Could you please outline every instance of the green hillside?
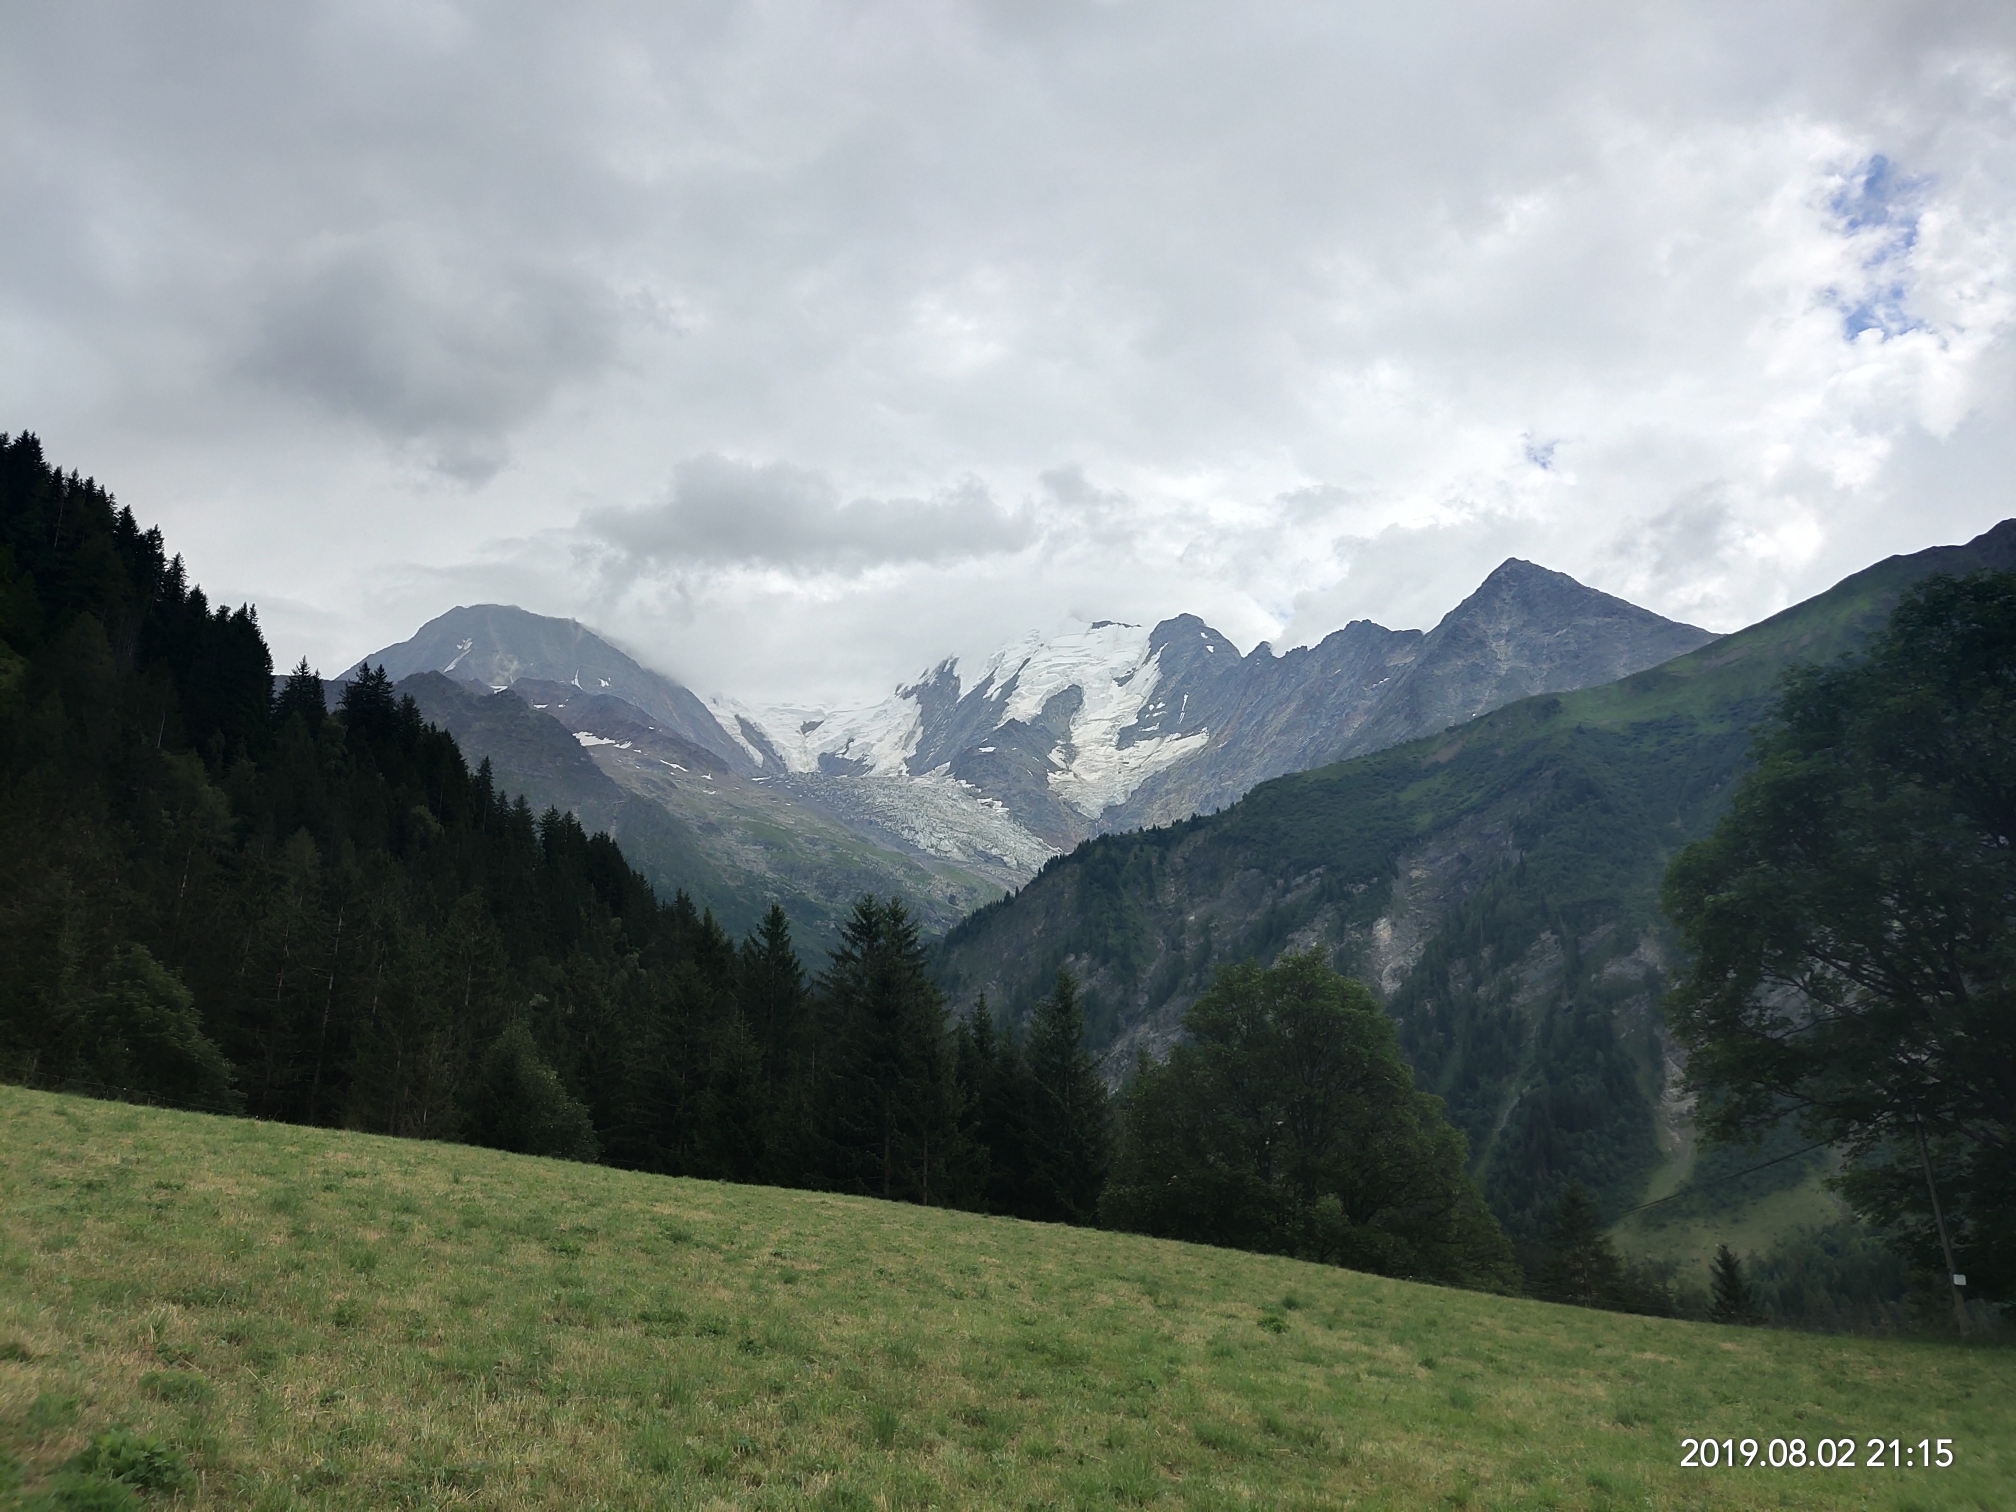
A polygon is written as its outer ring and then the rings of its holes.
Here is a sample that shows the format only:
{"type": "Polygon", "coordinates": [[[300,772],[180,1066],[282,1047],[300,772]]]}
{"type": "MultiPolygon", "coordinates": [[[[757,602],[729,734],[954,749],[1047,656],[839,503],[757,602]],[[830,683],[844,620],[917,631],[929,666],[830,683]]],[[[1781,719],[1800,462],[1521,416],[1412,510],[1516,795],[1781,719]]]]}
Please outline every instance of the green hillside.
{"type": "Polygon", "coordinates": [[[1685,1158],[1683,1122],[1670,1100],[1677,1071],[1657,1012],[1674,946],[1657,904],[1659,881],[1674,850],[1712,827],[1785,667],[1848,652],[1880,624],[1906,585],[1930,574],[2016,566],[2016,521],[1967,544],[1891,559],[1776,617],[1654,669],[1595,690],[1526,700],[1429,739],[1263,785],[1225,812],[1158,830],[1088,842],[1011,898],[977,913],[946,937],[940,975],[957,1000],[980,996],[1018,1017],[1065,964],[1086,979],[1092,1022],[1119,1067],[1138,1049],[1160,1052],[1218,964],[1320,945],[1382,995],[1422,1084],[1446,1098],[1492,1206],[1516,1235],[1531,1237],[1570,1180],[1585,1183],[1614,1214],[1637,1203],[1663,1165],[1685,1158]]]}
{"type": "Polygon", "coordinates": [[[1626,1317],[1419,1286],[1275,1258],[855,1199],[655,1177],[444,1145],[176,1113],[0,1088],[0,1446],[26,1505],[60,1483],[75,1505],[99,1506],[62,1467],[111,1428],[159,1440],[156,1469],[186,1460],[197,1480],[181,1504],[216,1508],[960,1507],[2001,1508],[2016,1494],[2016,1356],[2003,1349],[1792,1335],[1626,1317]],[[1952,1439],[1951,1469],[1682,1469],[1683,1437],[1819,1439],[1876,1437],[1952,1439]]]}

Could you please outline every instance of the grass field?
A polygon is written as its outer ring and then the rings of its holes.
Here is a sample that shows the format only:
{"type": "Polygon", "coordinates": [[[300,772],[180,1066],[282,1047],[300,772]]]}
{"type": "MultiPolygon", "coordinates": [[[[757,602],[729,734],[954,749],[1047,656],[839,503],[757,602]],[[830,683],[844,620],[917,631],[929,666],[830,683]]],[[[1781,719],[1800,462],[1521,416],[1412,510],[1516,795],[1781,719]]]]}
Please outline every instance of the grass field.
{"type": "Polygon", "coordinates": [[[1796,1185],[1773,1191],[1730,1210],[1703,1213],[1687,1212],[1669,1219],[1659,1207],[1627,1218],[1613,1228],[1611,1235],[1621,1253],[1634,1258],[1673,1262],[1687,1281],[1705,1291],[1711,1262],[1718,1244],[1727,1244],[1740,1255],[1757,1256],[1799,1232],[1849,1217],[1848,1205],[1826,1187],[1827,1172],[1814,1172],[1796,1185]]]}
{"type": "Polygon", "coordinates": [[[181,1504],[208,1507],[776,1507],[2007,1508],[2016,1505],[2016,1352],[1921,1343],[1789,1335],[1605,1315],[1393,1282],[1285,1260],[836,1197],[657,1178],[472,1150],[159,1111],[0,1088],[0,1441],[30,1498],[100,1431],[125,1426],[173,1445],[198,1473],[181,1504]],[[1958,1462],[1949,1470],[1682,1470],[1682,1436],[1789,1437],[1952,1438],[1958,1462]]]}

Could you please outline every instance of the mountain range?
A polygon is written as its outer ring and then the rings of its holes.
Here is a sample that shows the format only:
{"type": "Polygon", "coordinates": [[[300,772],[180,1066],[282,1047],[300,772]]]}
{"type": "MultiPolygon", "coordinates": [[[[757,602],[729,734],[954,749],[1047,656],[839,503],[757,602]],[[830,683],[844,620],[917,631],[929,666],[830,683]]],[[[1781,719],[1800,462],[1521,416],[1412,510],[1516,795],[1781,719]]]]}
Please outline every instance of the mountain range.
{"type": "Polygon", "coordinates": [[[1583,1184],[1614,1214],[1639,1201],[1655,1179],[1670,1190],[1686,1177],[1692,1146],[1678,1063],[1658,1009],[1678,947],[1659,910],[1659,886],[1669,856],[1714,825],[1787,667],[1853,652],[1911,584],[1931,574],[2016,569],[2016,520],[1967,543],[1889,559],[1762,623],[1604,685],[1531,697],[1408,742],[1261,784],[1225,811],[1145,831],[1101,837],[1050,863],[1029,885],[955,926],[940,947],[939,978],[957,1004],[985,999],[996,1013],[1019,1022],[1066,967],[1084,983],[1090,1035],[1116,1077],[1137,1055],[1163,1052],[1219,965],[1314,948],[1373,987],[1393,1018],[1420,1083],[1444,1098],[1494,1210],[1515,1234],[1533,1235],[1571,1181],[1583,1184]]]}
{"type": "Polygon", "coordinates": [[[1355,621],[1318,643],[1277,655],[1264,643],[1247,654],[1192,614],[1147,627],[1103,620],[1078,633],[1016,641],[970,673],[949,658],[870,707],[757,707],[722,696],[707,702],[579,624],[496,604],[456,608],[356,664],[380,666],[509,787],[609,826],[653,881],[681,886],[738,925],[776,897],[821,941],[848,900],[864,891],[903,893],[929,928],[940,932],[981,902],[1027,882],[1048,859],[1095,835],[1161,824],[1226,806],[1257,783],[1462,722],[1517,698],[1606,682],[1701,646],[1714,638],[1527,562],[1509,560],[1428,633],[1355,621]],[[519,709],[562,725],[575,750],[524,723],[519,709]]]}
{"type": "MultiPolygon", "coordinates": [[[[610,827],[655,884],[684,886],[736,929],[775,897],[816,953],[860,891],[901,892],[940,942],[937,971],[957,1009],[983,1002],[1014,1025],[1067,967],[1084,983],[1089,1039],[1116,1080],[1136,1055],[1162,1053],[1219,964],[1313,948],[1375,988],[1422,1083],[1445,1099],[1493,1208],[1516,1235],[1532,1235],[1572,1181],[1614,1212],[1687,1180],[1693,1149],[1679,1066],[1658,1012],[1676,947],[1658,909],[1658,884],[1672,852],[1713,825],[1787,667],[1853,651],[1911,583],[1933,572],[2016,568],[2016,521],[1972,541],[1884,561],[1808,601],[1727,638],[1670,621],[1525,561],[1507,561],[1426,634],[1355,621],[1310,648],[1246,653],[1188,614],[1148,627],[1112,622],[1008,646],[970,672],[949,658],[869,707],[755,707],[725,697],[703,701],[578,625],[496,605],[456,610],[374,656],[502,782],[610,827]]],[[[1772,1173],[1792,1183],[1810,1177],[1810,1160],[1772,1173]]]]}

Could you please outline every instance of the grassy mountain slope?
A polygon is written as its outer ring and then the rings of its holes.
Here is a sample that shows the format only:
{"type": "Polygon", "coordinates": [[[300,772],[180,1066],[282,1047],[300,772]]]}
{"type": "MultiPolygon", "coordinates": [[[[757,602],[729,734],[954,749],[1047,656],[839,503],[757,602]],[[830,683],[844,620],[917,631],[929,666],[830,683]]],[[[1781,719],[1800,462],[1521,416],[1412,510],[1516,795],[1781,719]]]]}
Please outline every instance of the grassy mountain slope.
{"type": "Polygon", "coordinates": [[[871,1508],[922,1507],[1973,1507],[2003,1506],[2016,1479],[2016,1357],[2002,1349],[1789,1335],[1609,1315],[1394,1282],[1283,1259],[860,1200],[653,1177],[441,1145],[135,1108],[0,1088],[0,1444],[35,1490],[94,1434],[116,1424],[159,1436],[194,1464],[199,1507],[287,1509],[414,1506],[871,1508]],[[1681,1469],[1682,1436],[1818,1438],[1875,1436],[1954,1440],[1948,1470],[1681,1469]]]}
{"type": "Polygon", "coordinates": [[[1750,735],[1786,666],[1850,650],[1881,622],[1905,586],[1930,572],[2016,566],[2016,522],[2006,522],[1970,544],[1891,559],[1780,615],[1668,663],[1598,689],[1525,700],[1428,739],[1265,784],[1223,813],[1158,830],[1100,839],[1055,862],[1016,896],[975,914],[945,940],[940,976],[959,999],[980,995],[1019,1017],[1066,964],[1087,982],[1093,1023],[1120,1068],[1135,1050],[1161,1050],[1218,964],[1319,945],[1381,993],[1422,1083],[1446,1099],[1494,1208],[1515,1234],[1531,1235],[1570,1179],[1583,1181],[1617,1212],[1635,1202],[1657,1168],[1680,1151],[1671,1059],[1657,1012],[1672,948],[1656,900],[1669,855],[1710,827],[1746,759],[1750,735]]]}

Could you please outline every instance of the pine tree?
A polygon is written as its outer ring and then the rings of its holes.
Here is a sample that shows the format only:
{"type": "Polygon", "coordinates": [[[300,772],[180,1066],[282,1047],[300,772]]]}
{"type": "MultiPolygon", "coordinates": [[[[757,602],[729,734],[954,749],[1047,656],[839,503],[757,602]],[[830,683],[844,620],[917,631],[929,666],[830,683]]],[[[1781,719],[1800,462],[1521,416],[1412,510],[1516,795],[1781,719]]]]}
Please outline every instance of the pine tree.
{"type": "Polygon", "coordinates": [[[1605,1230],[1593,1199],[1579,1184],[1570,1185],[1555,1213],[1546,1236],[1544,1258],[1535,1281],[1535,1293],[1546,1300],[1644,1315],[1671,1316],[1674,1307],[1668,1283],[1652,1266],[1629,1263],[1620,1256],[1605,1230]]]}
{"type": "Polygon", "coordinates": [[[829,1178],[842,1188],[870,1195],[929,1203],[946,1199],[945,1175],[955,1165],[953,1103],[943,997],[929,975],[927,955],[907,911],[896,897],[884,902],[865,896],[857,902],[821,982],[824,1018],[817,1048],[821,1126],[829,1178]]]}
{"type": "Polygon", "coordinates": [[[730,1181],[756,1182],[768,1174],[775,1108],[763,1085],[761,1053],[741,1013],[732,1012],[717,1034],[711,1047],[709,1083],[702,1102],[701,1150],[708,1173],[730,1181]]]}
{"type": "Polygon", "coordinates": [[[954,1059],[964,1159],[956,1201],[961,1205],[992,1213],[1030,1216],[1031,1115],[1034,1098],[1026,1059],[1016,1038],[998,1027],[984,995],[956,1027],[954,1059]]]}
{"type": "Polygon", "coordinates": [[[374,741],[395,730],[398,722],[398,702],[383,664],[375,668],[366,665],[360,669],[356,678],[345,685],[340,702],[340,708],[351,731],[374,741]]]}
{"type": "Polygon", "coordinates": [[[299,715],[311,735],[319,730],[327,714],[323,683],[304,656],[290,675],[274,703],[273,722],[276,728],[283,727],[290,716],[299,715]]]}
{"type": "Polygon", "coordinates": [[[760,1058],[764,1080],[774,1093],[782,1089],[803,1037],[806,992],[803,968],[792,942],[789,920],[781,907],[773,902],[757,931],[745,940],[740,951],[741,1001],[760,1058]]]}
{"type": "Polygon", "coordinates": [[[1715,1322],[1747,1324],[1757,1321],[1758,1311],[1753,1287],[1745,1275],[1738,1256],[1725,1244],[1719,1244],[1711,1266],[1712,1317],[1715,1322]]]}
{"type": "Polygon", "coordinates": [[[1081,1224],[1093,1223],[1112,1155],[1111,1101],[1093,1059],[1083,1045],[1084,1017],[1077,981],[1068,971],[1060,971],[1052,995],[1038,1003],[1029,1034],[1028,1059],[1031,1090],[1029,1171],[1022,1215],[1081,1224]]]}
{"type": "Polygon", "coordinates": [[[1569,1186],[1555,1212],[1546,1237],[1546,1252],[1535,1290],[1545,1300],[1587,1307],[1613,1307],[1622,1290],[1622,1262],[1604,1228],[1591,1195],[1578,1183],[1569,1186]]]}

